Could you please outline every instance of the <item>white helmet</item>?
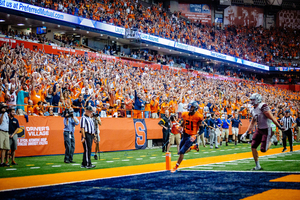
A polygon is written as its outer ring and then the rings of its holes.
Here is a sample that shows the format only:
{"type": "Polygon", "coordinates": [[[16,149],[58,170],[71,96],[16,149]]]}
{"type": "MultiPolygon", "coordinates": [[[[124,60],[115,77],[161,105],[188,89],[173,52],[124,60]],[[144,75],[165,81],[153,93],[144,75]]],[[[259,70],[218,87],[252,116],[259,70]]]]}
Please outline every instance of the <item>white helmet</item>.
{"type": "Polygon", "coordinates": [[[255,93],[251,95],[250,98],[250,102],[252,105],[256,105],[262,102],[262,96],[260,94],[256,93],[255,93]]]}

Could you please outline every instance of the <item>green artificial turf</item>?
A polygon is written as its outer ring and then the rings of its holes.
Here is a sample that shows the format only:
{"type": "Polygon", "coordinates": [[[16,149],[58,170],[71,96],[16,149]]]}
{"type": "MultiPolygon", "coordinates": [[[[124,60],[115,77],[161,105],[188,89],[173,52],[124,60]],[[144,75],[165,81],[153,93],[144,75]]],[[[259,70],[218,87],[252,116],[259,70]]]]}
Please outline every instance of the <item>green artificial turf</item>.
{"type": "MultiPolygon", "coordinates": [[[[68,164],[64,163],[64,155],[48,156],[25,157],[15,158],[18,165],[0,168],[0,178],[47,174],[67,172],[78,171],[84,171],[89,169],[81,168],[82,154],[75,154],[73,160],[77,163],[73,164],[68,164]]],[[[160,148],[155,149],[135,150],[129,151],[107,152],[100,154],[100,160],[95,160],[92,156],[92,161],[96,166],[96,168],[88,170],[119,167],[165,162],[165,153],[162,153],[160,148]]],[[[185,155],[184,159],[191,159],[215,156],[247,152],[251,152],[250,144],[239,144],[236,146],[232,144],[228,146],[221,146],[220,149],[211,149],[207,145],[204,149],[201,145],[199,153],[194,150],[185,155]]],[[[235,170],[246,170],[249,168],[253,167],[253,162],[251,159],[250,164],[244,163],[239,164],[239,166],[230,166],[230,169],[235,170]]],[[[171,150],[172,156],[172,161],[176,161],[178,158],[176,148],[172,146],[171,150]]],[[[280,162],[272,163],[261,161],[261,166],[268,168],[268,165],[281,165],[280,162]]],[[[283,146],[273,146],[270,148],[280,148],[283,146]]],[[[279,167],[273,170],[281,171],[279,167]]],[[[289,166],[285,163],[286,168],[292,168],[289,166]]],[[[294,165],[290,162],[289,165],[294,165]]],[[[298,156],[296,159],[300,160],[298,156]]],[[[300,163],[298,162],[298,167],[300,163]]]]}

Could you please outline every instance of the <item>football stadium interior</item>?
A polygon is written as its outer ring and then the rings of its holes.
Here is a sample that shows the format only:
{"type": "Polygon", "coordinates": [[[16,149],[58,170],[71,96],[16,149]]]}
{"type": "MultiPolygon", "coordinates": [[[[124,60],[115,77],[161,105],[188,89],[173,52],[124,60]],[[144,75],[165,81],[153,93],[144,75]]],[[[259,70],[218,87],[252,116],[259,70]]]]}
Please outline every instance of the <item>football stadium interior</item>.
{"type": "Polygon", "coordinates": [[[0,114],[0,199],[215,199],[299,199],[300,193],[300,0],[0,0],[0,71],[1,75],[0,114]]]}

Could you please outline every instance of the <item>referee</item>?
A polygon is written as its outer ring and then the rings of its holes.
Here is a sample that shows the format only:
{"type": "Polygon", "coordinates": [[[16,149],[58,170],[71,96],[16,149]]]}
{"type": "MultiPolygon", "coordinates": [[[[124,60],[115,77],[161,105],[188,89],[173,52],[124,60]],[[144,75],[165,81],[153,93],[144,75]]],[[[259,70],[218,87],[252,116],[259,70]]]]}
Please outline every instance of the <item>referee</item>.
{"type": "Polygon", "coordinates": [[[92,142],[95,134],[94,123],[91,117],[92,115],[93,110],[91,106],[87,106],[84,114],[80,121],[80,128],[82,136],[82,140],[84,151],[83,155],[83,159],[82,163],[81,168],[86,168],[88,169],[96,167],[96,166],[91,164],[91,152],[92,142]]]}
{"type": "Polygon", "coordinates": [[[289,141],[290,147],[290,152],[293,152],[293,146],[292,133],[292,129],[294,128],[293,124],[295,124],[294,118],[290,116],[290,111],[288,110],[286,111],[285,112],[285,116],[281,119],[281,123],[282,125],[285,129],[285,131],[283,131],[283,135],[282,140],[283,144],[283,148],[282,152],[285,152],[287,150],[286,147],[286,138],[287,136],[289,141]]]}

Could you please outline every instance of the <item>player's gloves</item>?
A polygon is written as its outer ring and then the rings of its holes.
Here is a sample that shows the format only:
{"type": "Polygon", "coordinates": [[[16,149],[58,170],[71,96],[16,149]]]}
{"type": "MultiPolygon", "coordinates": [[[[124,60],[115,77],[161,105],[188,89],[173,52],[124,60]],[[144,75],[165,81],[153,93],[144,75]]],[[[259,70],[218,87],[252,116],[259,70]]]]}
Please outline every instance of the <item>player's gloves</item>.
{"type": "Polygon", "coordinates": [[[241,140],[242,140],[247,137],[248,133],[248,131],[243,134],[242,135],[240,139],[241,140]]]}
{"type": "Polygon", "coordinates": [[[196,135],[193,135],[190,137],[190,141],[193,142],[196,140],[196,135]]]}

